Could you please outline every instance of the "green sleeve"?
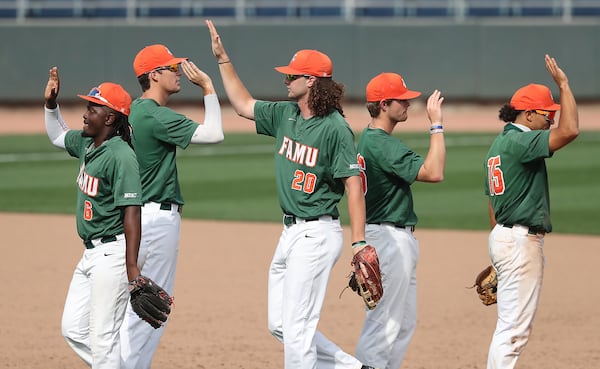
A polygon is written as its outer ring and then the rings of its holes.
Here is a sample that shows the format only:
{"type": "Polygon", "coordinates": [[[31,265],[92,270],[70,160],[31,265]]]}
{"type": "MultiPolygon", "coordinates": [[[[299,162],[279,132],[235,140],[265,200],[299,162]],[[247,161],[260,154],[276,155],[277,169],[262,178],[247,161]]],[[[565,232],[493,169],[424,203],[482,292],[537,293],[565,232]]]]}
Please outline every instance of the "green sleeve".
{"type": "Polygon", "coordinates": [[[127,146],[122,146],[114,149],[114,176],[113,193],[115,205],[119,207],[133,205],[142,205],[142,193],[138,163],[134,151],[127,146]]]}

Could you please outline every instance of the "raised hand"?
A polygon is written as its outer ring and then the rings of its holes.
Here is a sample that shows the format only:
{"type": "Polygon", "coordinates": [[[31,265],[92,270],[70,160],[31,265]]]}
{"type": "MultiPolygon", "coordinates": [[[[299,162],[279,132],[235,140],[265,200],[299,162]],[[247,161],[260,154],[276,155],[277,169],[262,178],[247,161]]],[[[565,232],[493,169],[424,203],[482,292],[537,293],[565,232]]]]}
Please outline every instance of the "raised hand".
{"type": "Polygon", "coordinates": [[[57,99],[59,92],[60,85],[58,73],[58,67],[52,67],[49,71],[49,78],[46,86],[44,95],[46,108],[53,109],[57,107],[56,99],[57,99]]]}
{"type": "Polygon", "coordinates": [[[203,89],[205,94],[211,94],[215,92],[211,78],[204,72],[197,67],[192,61],[184,60],[181,64],[182,69],[187,78],[193,83],[203,89]]]}
{"type": "Polygon", "coordinates": [[[558,65],[555,58],[551,57],[546,53],[545,59],[546,68],[551,75],[558,86],[559,86],[563,83],[568,83],[568,79],[566,75],[562,69],[558,65]]]}
{"type": "Polygon", "coordinates": [[[427,101],[427,111],[428,117],[431,123],[439,123],[439,124],[443,123],[443,119],[441,106],[443,101],[444,101],[444,97],[441,97],[441,92],[436,89],[430,96],[427,101]]]}
{"type": "Polygon", "coordinates": [[[219,35],[214,25],[211,20],[206,20],[206,24],[210,32],[211,39],[212,49],[213,54],[219,63],[230,61],[226,53],[222,43],[219,35]]]}

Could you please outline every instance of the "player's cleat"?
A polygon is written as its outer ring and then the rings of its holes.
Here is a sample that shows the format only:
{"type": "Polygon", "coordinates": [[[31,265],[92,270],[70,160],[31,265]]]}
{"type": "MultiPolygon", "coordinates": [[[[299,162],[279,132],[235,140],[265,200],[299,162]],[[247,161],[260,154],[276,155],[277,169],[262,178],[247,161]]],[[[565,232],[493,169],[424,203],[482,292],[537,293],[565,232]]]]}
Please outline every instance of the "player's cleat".
{"type": "Polygon", "coordinates": [[[363,365],[362,365],[361,369],[378,369],[371,366],[363,365]]]}

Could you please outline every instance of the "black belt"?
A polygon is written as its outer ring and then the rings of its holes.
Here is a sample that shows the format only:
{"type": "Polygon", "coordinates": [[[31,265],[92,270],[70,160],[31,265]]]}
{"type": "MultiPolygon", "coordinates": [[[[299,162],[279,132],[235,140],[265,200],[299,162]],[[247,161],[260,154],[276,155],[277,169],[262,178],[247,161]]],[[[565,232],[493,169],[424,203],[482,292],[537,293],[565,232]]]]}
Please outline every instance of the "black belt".
{"type": "Polygon", "coordinates": [[[164,210],[171,211],[173,207],[174,206],[178,206],[178,212],[180,212],[181,214],[182,206],[174,203],[161,203],[160,206],[160,210],[164,210]]]}
{"type": "Polygon", "coordinates": [[[386,222],[379,222],[377,223],[369,223],[367,224],[385,225],[389,225],[395,227],[395,228],[408,229],[412,232],[414,232],[415,228],[415,225],[406,225],[398,223],[386,222]]]}
{"type": "MultiPolygon", "coordinates": [[[[542,228],[540,228],[528,227],[528,231],[527,233],[531,235],[535,235],[539,233],[545,234],[546,233],[544,229],[542,228]]],[[[509,228],[513,228],[514,225],[512,224],[503,224],[503,227],[509,228]]]]}
{"type": "Polygon", "coordinates": [[[169,210],[169,212],[172,208],[172,205],[174,204],[171,203],[161,203],[160,206],[160,210],[169,210]]]}
{"type": "MultiPolygon", "coordinates": [[[[106,237],[102,237],[100,240],[101,243],[108,243],[112,242],[117,241],[117,237],[115,236],[104,236],[106,237]]],[[[87,249],[91,249],[95,248],[95,246],[92,241],[93,240],[85,240],[83,242],[86,248],[87,249]]]]}
{"type": "MultiPolygon", "coordinates": [[[[306,218],[300,218],[293,215],[285,214],[284,213],[283,221],[284,225],[289,226],[297,223],[298,219],[307,222],[314,221],[318,221],[322,216],[314,217],[306,218]]],[[[336,216],[331,216],[332,220],[336,220],[339,218],[336,216]]],[[[326,215],[322,215],[324,216],[328,216],[326,215]]]]}

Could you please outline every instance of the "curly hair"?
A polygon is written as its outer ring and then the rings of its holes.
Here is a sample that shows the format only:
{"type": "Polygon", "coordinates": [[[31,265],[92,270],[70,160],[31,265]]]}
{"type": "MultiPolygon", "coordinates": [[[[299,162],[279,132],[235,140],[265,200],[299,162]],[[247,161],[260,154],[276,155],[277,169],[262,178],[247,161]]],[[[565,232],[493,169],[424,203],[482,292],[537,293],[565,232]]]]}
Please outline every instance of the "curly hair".
{"type": "Polygon", "coordinates": [[[505,122],[514,122],[519,114],[524,111],[520,110],[516,110],[509,104],[505,104],[500,108],[499,113],[499,119],[505,122]]]}
{"type": "Polygon", "coordinates": [[[323,117],[329,115],[333,110],[337,110],[343,117],[344,115],[341,105],[341,101],[344,94],[344,85],[335,81],[331,78],[316,78],[316,81],[310,91],[308,99],[308,106],[316,117],[323,117]]]}

